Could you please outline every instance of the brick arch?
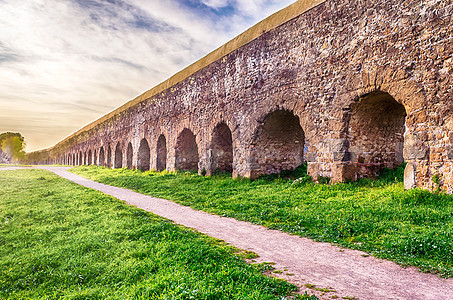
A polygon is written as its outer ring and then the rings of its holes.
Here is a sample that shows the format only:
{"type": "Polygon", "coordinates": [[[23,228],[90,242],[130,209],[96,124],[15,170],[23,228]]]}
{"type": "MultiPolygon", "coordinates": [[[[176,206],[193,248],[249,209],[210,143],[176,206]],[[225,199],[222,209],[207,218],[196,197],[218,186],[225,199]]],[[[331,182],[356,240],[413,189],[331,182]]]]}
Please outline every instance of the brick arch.
{"type": "Polygon", "coordinates": [[[133,149],[132,142],[128,142],[130,143],[127,143],[126,154],[126,167],[130,169],[134,168],[133,167],[133,149]]]}
{"type": "Polygon", "coordinates": [[[167,152],[168,154],[167,140],[166,136],[163,132],[158,136],[156,144],[156,170],[158,171],[162,171],[166,169],[167,167],[167,152]]]}
{"type": "Polygon", "coordinates": [[[265,114],[260,117],[251,137],[250,154],[250,178],[256,178],[264,174],[280,173],[283,170],[293,170],[304,162],[305,133],[302,128],[300,118],[290,110],[276,108],[265,114]]]}
{"type": "Polygon", "coordinates": [[[104,166],[106,165],[105,158],[105,153],[104,146],[100,146],[99,149],[98,153],[99,157],[98,160],[100,166],[104,166]]]}
{"type": "Polygon", "coordinates": [[[428,120],[428,116],[425,110],[419,109],[427,104],[426,94],[423,88],[404,71],[385,66],[374,70],[364,70],[357,74],[352,73],[345,77],[338,85],[343,87],[337,94],[336,104],[343,114],[341,134],[343,138],[340,144],[341,152],[339,157],[333,149],[333,160],[348,165],[345,169],[343,166],[337,174],[335,181],[353,180],[362,177],[376,176],[383,167],[394,167],[405,160],[410,161],[414,159],[425,159],[427,146],[424,141],[420,140],[420,128],[415,124],[428,120]],[[415,157],[410,153],[416,153],[415,157]]]}
{"type": "Polygon", "coordinates": [[[112,168],[113,167],[112,162],[112,157],[113,153],[112,148],[110,143],[107,144],[106,157],[107,155],[106,161],[106,165],[108,168],[112,168]]]}
{"type": "Polygon", "coordinates": [[[233,162],[234,156],[233,137],[232,132],[230,128],[226,122],[220,122],[213,128],[210,141],[209,151],[210,169],[211,173],[219,171],[233,172],[233,162]]]}
{"type": "Polygon", "coordinates": [[[137,168],[143,171],[146,171],[150,169],[150,149],[148,140],[145,138],[141,138],[138,150],[137,163],[137,168]]]}
{"type": "Polygon", "coordinates": [[[199,147],[197,141],[196,136],[193,131],[188,128],[184,128],[179,134],[176,141],[175,148],[175,168],[178,170],[198,170],[199,157],[199,147]]]}
{"type": "MultiPolygon", "coordinates": [[[[186,129],[190,130],[195,136],[195,138],[197,145],[202,145],[203,143],[203,136],[205,135],[205,131],[206,129],[202,126],[196,126],[193,121],[189,119],[186,119],[181,122],[178,123],[172,130],[172,132],[177,134],[172,134],[166,135],[167,141],[167,143],[169,143],[171,137],[172,142],[170,143],[176,145],[177,141],[177,140],[182,132],[186,129]]],[[[199,152],[198,154],[201,158],[201,147],[199,147],[199,152]]]]}
{"type": "Polygon", "coordinates": [[[408,125],[413,124],[413,114],[415,110],[417,114],[425,114],[425,110],[419,110],[420,107],[423,107],[427,104],[426,93],[423,87],[410,77],[410,74],[400,69],[391,68],[387,66],[374,70],[364,70],[357,74],[353,72],[349,73],[340,82],[336,83],[340,88],[338,93],[339,97],[338,104],[344,108],[348,107],[353,103],[365,95],[378,91],[389,94],[398,103],[404,106],[408,117],[408,125]]]}
{"type": "Polygon", "coordinates": [[[347,123],[347,140],[349,148],[349,160],[358,168],[357,171],[361,177],[377,176],[379,171],[386,167],[393,168],[403,162],[403,149],[406,118],[406,111],[403,105],[399,103],[388,93],[381,91],[374,91],[362,96],[350,105],[350,115],[347,123]]]}
{"type": "Polygon", "coordinates": [[[221,112],[215,117],[211,118],[209,125],[205,129],[208,135],[210,136],[215,128],[217,126],[222,123],[225,123],[230,129],[232,133],[233,137],[233,142],[234,142],[238,139],[237,130],[240,126],[239,124],[234,116],[225,112],[221,112]]]}
{"type": "Polygon", "coordinates": [[[92,158],[93,158],[92,154],[92,150],[90,149],[89,148],[86,154],[86,165],[92,165],[92,158]]]}
{"type": "Polygon", "coordinates": [[[114,155],[113,168],[122,168],[123,166],[123,151],[122,146],[120,141],[118,141],[114,149],[114,155]]]}

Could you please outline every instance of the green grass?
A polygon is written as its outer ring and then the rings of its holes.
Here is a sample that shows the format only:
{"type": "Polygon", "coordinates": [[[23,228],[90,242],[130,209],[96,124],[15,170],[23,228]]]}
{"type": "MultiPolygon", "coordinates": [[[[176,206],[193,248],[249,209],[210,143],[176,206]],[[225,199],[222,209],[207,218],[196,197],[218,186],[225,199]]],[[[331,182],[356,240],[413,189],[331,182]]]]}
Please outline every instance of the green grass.
{"type": "Polygon", "coordinates": [[[295,174],[287,173],[282,176],[269,176],[253,181],[242,179],[234,180],[224,173],[213,177],[202,177],[192,173],[146,172],[123,169],[112,170],[100,167],[77,167],[73,172],[91,179],[108,184],[128,188],[142,193],[164,198],[201,210],[246,221],[321,241],[329,242],[353,249],[359,249],[381,258],[390,259],[404,266],[409,265],[419,267],[422,271],[436,273],[444,277],[453,277],[453,196],[416,189],[405,192],[402,181],[404,166],[395,171],[388,170],[377,180],[362,180],[358,182],[329,185],[310,183],[303,169],[299,169],[296,177],[303,176],[299,183],[293,184],[295,174]]]}
{"type": "MultiPolygon", "coordinates": [[[[152,214],[127,205],[116,199],[96,191],[84,188],[43,170],[19,170],[15,171],[1,171],[0,176],[0,299],[292,299],[291,294],[295,287],[283,281],[263,276],[259,266],[249,265],[236,253],[237,249],[189,229],[184,228],[152,214]]],[[[297,299],[312,299],[307,296],[298,296],[297,299]]]]}

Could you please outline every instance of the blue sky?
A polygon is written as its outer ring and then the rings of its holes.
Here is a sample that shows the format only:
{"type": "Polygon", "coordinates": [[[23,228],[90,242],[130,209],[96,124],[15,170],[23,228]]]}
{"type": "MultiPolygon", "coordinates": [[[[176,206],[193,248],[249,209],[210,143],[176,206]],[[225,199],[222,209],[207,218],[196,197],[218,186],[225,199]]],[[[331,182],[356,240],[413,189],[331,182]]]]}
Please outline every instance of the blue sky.
{"type": "Polygon", "coordinates": [[[264,18],[296,1],[294,0],[165,0],[158,1],[146,0],[0,0],[0,132],[11,131],[23,133],[28,144],[27,150],[31,151],[50,147],[79,129],[146,91],[225,43],[264,18]]]}

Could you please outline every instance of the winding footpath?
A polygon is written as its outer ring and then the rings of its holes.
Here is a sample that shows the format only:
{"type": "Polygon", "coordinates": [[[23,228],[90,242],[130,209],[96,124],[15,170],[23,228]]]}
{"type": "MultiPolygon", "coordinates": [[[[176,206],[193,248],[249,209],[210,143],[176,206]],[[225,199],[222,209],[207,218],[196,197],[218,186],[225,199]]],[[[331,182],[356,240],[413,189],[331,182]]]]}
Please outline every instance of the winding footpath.
{"type": "MultiPolygon", "coordinates": [[[[416,268],[403,268],[392,262],[371,257],[364,252],[340,248],[327,243],[320,243],[307,239],[233,219],[210,214],[183,206],[170,201],[140,194],[126,189],[114,187],[92,181],[69,172],[64,167],[40,167],[85,187],[97,190],[124,201],[129,204],[161,216],[184,226],[189,227],[215,238],[220,239],[238,248],[254,252],[258,255],[257,262],[273,262],[276,269],[282,273],[272,273],[272,276],[282,278],[300,287],[302,293],[307,290],[309,294],[315,294],[321,299],[354,299],[424,299],[449,300],[453,299],[453,279],[443,279],[431,274],[420,273],[416,268]]],[[[18,168],[0,168],[0,170],[9,170],[18,168]]]]}

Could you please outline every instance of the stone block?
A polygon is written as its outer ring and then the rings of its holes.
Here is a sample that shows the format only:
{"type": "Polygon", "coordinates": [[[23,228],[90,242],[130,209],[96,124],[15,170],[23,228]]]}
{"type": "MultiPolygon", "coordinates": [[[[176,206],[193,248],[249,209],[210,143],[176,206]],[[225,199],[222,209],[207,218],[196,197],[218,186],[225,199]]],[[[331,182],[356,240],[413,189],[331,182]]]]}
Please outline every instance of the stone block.
{"type": "Polygon", "coordinates": [[[319,163],[311,163],[309,162],[307,166],[307,174],[312,177],[313,180],[316,180],[318,178],[319,174],[319,163]]]}
{"type": "Polygon", "coordinates": [[[347,151],[343,151],[341,152],[333,152],[333,160],[337,162],[340,161],[342,162],[351,161],[351,156],[352,158],[351,152],[347,151]]]}
{"type": "Polygon", "coordinates": [[[414,134],[408,134],[405,136],[404,145],[404,151],[403,155],[406,160],[413,160],[418,159],[422,160],[427,158],[428,156],[428,149],[420,139],[414,134]]]}
{"type": "Polygon", "coordinates": [[[332,173],[331,182],[337,183],[341,182],[350,181],[355,181],[357,178],[357,169],[355,165],[351,163],[341,163],[339,164],[333,164],[332,167],[332,173]]]}
{"type": "Polygon", "coordinates": [[[330,139],[328,142],[328,146],[331,152],[345,152],[349,151],[350,144],[348,139],[330,139]]]}
{"type": "Polygon", "coordinates": [[[410,162],[406,165],[404,173],[404,183],[405,189],[411,189],[415,187],[416,187],[416,169],[414,164],[410,162]]]}

